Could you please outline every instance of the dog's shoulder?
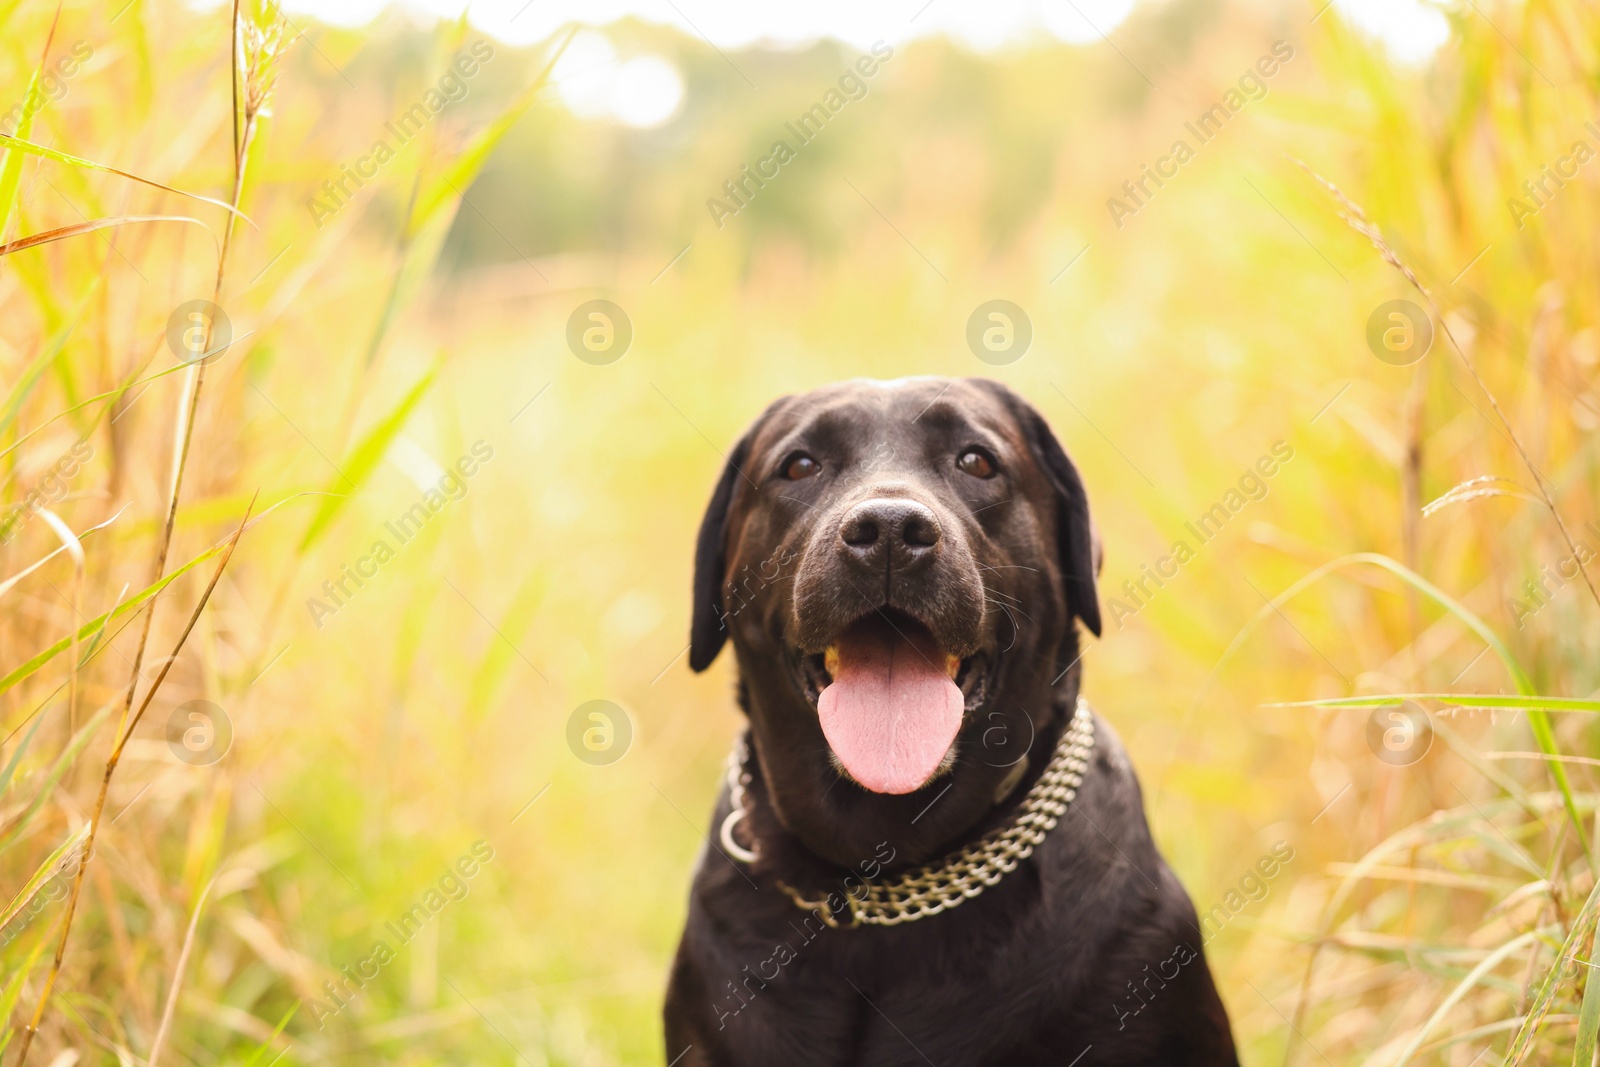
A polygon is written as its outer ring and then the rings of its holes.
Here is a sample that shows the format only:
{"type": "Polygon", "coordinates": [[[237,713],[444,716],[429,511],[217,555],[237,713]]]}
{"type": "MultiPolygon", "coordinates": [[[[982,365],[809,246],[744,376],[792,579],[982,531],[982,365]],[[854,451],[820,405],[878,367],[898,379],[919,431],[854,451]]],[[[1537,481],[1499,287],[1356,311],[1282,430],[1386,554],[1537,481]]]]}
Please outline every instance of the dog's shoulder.
{"type": "Polygon", "coordinates": [[[1095,741],[1093,762],[1101,773],[1109,775],[1116,780],[1129,782],[1134,789],[1138,789],[1137,778],[1120,735],[1102,714],[1094,712],[1095,741]]]}
{"type": "Polygon", "coordinates": [[[1149,889],[1159,896],[1166,896],[1177,886],[1156,848],[1145,815],[1141,785],[1121,737],[1105,716],[1094,714],[1094,746],[1081,783],[1070,807],[1045,845],[1042,858],[1046,880],[1074,883],[1079,896],[1090,882],[1110,897],[1144,896],[1149,889]]]}
{"type": "Polygon", "coordinates": [[[1142,787],[1121,736],[1108,719],[1096,711],[1094,715],[1094,742],[1087,770],[1075,801],[1092,819],[1098,812],[1112,821],[1112,827],[1102,827],[1105,836],[1121,846],[1130,834],[1135,844],[1141,836],[1147,842],[1149,835],[1144,816],[1142,787]],[[1112,834],[1113,827],[1120,833],[1112,834]]]}

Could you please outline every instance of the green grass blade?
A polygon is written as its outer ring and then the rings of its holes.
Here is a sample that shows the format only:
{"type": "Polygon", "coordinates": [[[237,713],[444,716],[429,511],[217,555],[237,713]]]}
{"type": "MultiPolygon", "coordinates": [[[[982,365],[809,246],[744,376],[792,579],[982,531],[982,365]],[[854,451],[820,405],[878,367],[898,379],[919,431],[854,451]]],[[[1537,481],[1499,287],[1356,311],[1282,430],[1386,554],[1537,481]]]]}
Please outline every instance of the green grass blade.
{"type": "MultiPolygon", "coordinates": [[[[13,212],[17,210],[19,194],[23,153],[16,151],[8,151],[0,159],[0,240],[4,237],[13,212]]],[[[31,102],[39,91],[37,72],[30,84],[24,99],[31,102]]],[[[22,133],[31,122],[32,115],[26,106],[23,119],[18,128],[22,133]]]]}
{"type": "Polygon", "coordinates": [[[363,366],[370,369],[395,323],[430,273],[454,220],[454,213],[441,213],[404,243],[400,267],[396,272],[385,299],[382,311],[368,344],[363,366]]]}
{"type": "Polygon", "coordinates": [[[545,573],[536,570],[514,594],[508,607],[495,625],[506,639],[489,645],[469,684],[466,705],[469,715],[482,716],[493,706],[494,698],[514,665],[518,662],[516,649],[531,628],[544,600],[548,586],[545,573]]]}
{"type": "Polygon", "coordinates": [[[113,701],[101,708],[77,733],[58,757],[45,781],[29,805],[0,840],[0,853],[9,848],[21,837],[38,811],[54,791],[55,787],[98,728],[105,720],[117,702],[113,701]]]}
{"type": "Polygon", "coordinates": [[[538,94],[545,86],[554,67],[579,29],[575,24],[557,45],[545,66],[527,87],[439,174],[419,192],[408,223],[407,238],[412,237],[429,224],[443,207],[461,197],[476,178],[489,158],[510,130],[531,108],[538,94]]]}
{"type": "Polygon", "coordinates": [[[8,788],[19,762],[29,747],[34,736],[43,720],[42,716],[36,719],[18,746],[5,767],[0,773],[0,797],[8,788]]]}
{"type": "Polygon", "coordinates": [[[1510,798],[1441,810],[1395,832],[1369,850],[1352,865],[1324,909],[1328,919],[1323,931],[1331,929],[1332,917],[1336,916],[1360,881],[1390,856],[1402,853],[1459,831],[1470,832],[1470,827],[1523,805],[1510,798]]]}
{"type": "Polygon", "coordinates": [[[78,830],[68,836],[45,860],[0,915],[0,932],[33,900],[51,878],[59,874],[68,854],[86,839],[92,824],[86,821],[78,830]]]}
{"type": "Polygon", "coordinates": [[[1539,935],[1534,931],[1530,931],[1500,945],[1466,975],[1418,1030],[1393,1063],[1393,1067],[1402,1067],[1410,1061],[1428,1035],[1448,1014],[1462,998],[1488,974],[1506,958],[1533,942],[1539,935]]]}
{"type": "Polygon", "coordinates": [[[1506,1067],[1517,1067],[1532,1050],[1534,1041],[1551,1006],[1561,982],[1561,975],[1568,960],[1574,958],[1579,947],[1592,938],[1600,905],[1600,882],[1597,882],[1579,912],[1572,921],[1572,926],[1555,960],[1545,975],[1538,992],[1529,1005],[1522,1025],[1509,1046],[1504,1063],[1506,1067]]]}
{"type": "Polygon", "coordinates": [[[1355,553],[1336,558],[1318,567],[1273,598],[1250,619],[1231,642],[1211,674],[1202,692],[1236,654],[1261,623],[1274,616],[1280,607],[1299,594],[1337,571],[1356,565],[1376,566],[1393,574],[1433,599],[1480,637],[1496,654],[1510,675],[1519,693],[1531,694],[1533,690],[1531,680],[1505,644],[1480,618],[1425,578],[1389,557],[1376,553],[1355,553]]]}
{"type": "Polygon", "coordinates": [[[1593,957],[1593,941],[1591,937],[1590,962],[1585,966],[1587,971],[1585,992],[1582,1000],[1573,1061],[1574,1067],[1591,1067],[1594,1061],[1597,1033],[1600,1029],[1600,980],[1595,979],[1593,957]]]}
{"type": "MultiPolygon", "coordinates": [[[[1518,693],[1529,697],[1536,696],[1531,679],[1502,640],[1481,618],[1427,579],[1389,557],[1376,553],[1356,553],[1336,558],[1320,566],[1273,598],[1248,621],[1224,652],[1195,699],[1197,706],[1214,680],[1258,626],[1296,595],[1337,571],[1355,565],[1375,566],[1387,571],[1434,601],[1465,625],[1493,650],[1509,674],[1518,693]]],[[[1580,817],[1566,770],[1558,760],[1549,759],[1546,765],[1561,794],[1575,834],[1591,868],[1599,873],[1580,817]]],[[[1539,707],[1526,708],[1526,715],[1535,740],[1546,757],[1560,755],[1548,715],[1539,707]]]]}
{"type": "Polygon", "coordinates": [[[408,208],[402,243],[402,261],[389,290],[378,321],[368,345],[364,365],[370,368],[400,313],[431,271],[453,222],[458,204],[493,152],[516,122],[528,111],[578,28],[574,27],[559,44],[542,72],[442,171],[424,186],[419,175],[408,208]]]}
{"type": "Polygon", "coordinates": [[[88,306],[99,283],[97,278],[83,298],[70,318],[51,336],[40,353],[22,372],[7,398],[4,408],[0,408],[0,434],[4,433],[16,418],[23,404],[53,362],[60,356],[88,306]]]}
{"type": "Polygon", "coordinates": [[[33,143],[19,136],[0,134],[0,145],[9,148],[8,156],[18,152],[37,156],[73,166],[112,174],[180,196],[219,207],[239,217],[254,227],[254,222],[231,205],[221,200],[189,192],[110,166],[33,143]]]}
{"type": "MultiPolygon", "coordinates": [[[[19,438],[0,452],[2,458],[60,419],[98,401],[118,398],[135,386],[145,384],[168,375],[189,370],[189,364],[180,362],[171,367],[141,379],[135,379],[131,373],[126,383],[114,389],[97,394],[59,412],[19,438]]],[[[98,423],[98,416],[90,425],[90,427],[98,423]]]]}
{"type": "Polygon", "coordinates": [[[380,421],[354,448],[341,466],[344,475],[330,486],[299,545],[302,554],[321,536],[353,495],[376,469],[386,451],[436,379],[440,367],[437,363],[408,392],[391,412],[380,421]]]}
{"type": "Polygon", "coordinates": [[[1399,705],[1406,701],[1429,700],[1457,707],[1529,709],[1582,712],[1600,712],[1600,699],[1546,696],[1537,694],[1519,695],[1495,694],[1419,693],[1398,693],[1271,703],[1263,706],[1283,707],[1375,708],[1399,705]]]}
{"type": "MultiPolygon", "coordinates": [[[[0,1023],[10,1019],[19,998],[23,983],[36,963],[49,938],[40,938],[27,958],[9,979],[0,995],[0,1023]]],[[[9,1042],[15,1031],[7,1027],[0,1038],[0,1050],[4,1049],[9,1042]]]]}
{"type": "MultiPolygon", "coordinates": [[[[226,550],[232,538],[219,543],[170,572],[154,583],[118,604],[114,608],[84,624],[77,633],[79,641],[101,632],[110,622],[127,614],[163,590],[175,580],[205,561],[226,550]]],[[[73,638],[69,636],[61,639],[0,678],[0,694],[36,672],[62,651],[71,646],[73,638]]],[[[290,497],[263,510],[251,520],[248,528],[252,528],[294,497],[290,497]]]]}
{"type": "MultiPolygon", "coordinates": [[[[167,574],[153,584],[138,592],[109,611],[85,623],[78,632],[78,641],[87,638],[107,623],[134,610],[187,572],[225,549],[225,543],[210,549],[167,574]]],[[[4,692],[35,673],[72,644],[71,636],[61,639],[0,678],[0,692],[4,692]]]]}
{"type": "MultiPolygon", "coordinates": [[[[120,635],[134,620],[130,617],[119,626],[115,632],[108,632],[104,625],[86,642],[79,642],[83,650],[79,658],[78,667],[80,671],[102,651],[107,647],[106,642],[120,635]]],[[[62,681],[47,695],[9,732],[0,744],[8,742],[25,726],[39,718],[43,712],[50,704],[68,685],[68,681],[62,681]]]]}
{"type": "Polygon", "coordinates": [[[1441,720],[1432,723],[1433,732],[1447,743],[1450,749],[1487,779],[1495,784],[1516,801],[1535,818],[1541,817],[1529,800],[1526,790],[1512,777],[1499,769],[1490,761],[1483,758],[1475,748],[1441,720]]]}
{"type": "MultiPolygon", "coordinates": [[[[4,242],[13,212],[20,215],[19,201],[23,153],[11,149],[0,156],[0,242],[4,242]]],[[[34,117],[44,104],[43,79],[51,45],[59,22],[62,7],[59,3],[39,63],[31,77],[15,132],[16,136],[26,139],[31,135],[34,117]]]]}
{"type": "Polygon", "coordinates": [[[280,1019],[272,1033],[242,1066],[245,1067],[254,1067],[262,1055],[271,1047],[272,1043],[283,1031],[302,1003],[297,1000],[280,1019]]]}

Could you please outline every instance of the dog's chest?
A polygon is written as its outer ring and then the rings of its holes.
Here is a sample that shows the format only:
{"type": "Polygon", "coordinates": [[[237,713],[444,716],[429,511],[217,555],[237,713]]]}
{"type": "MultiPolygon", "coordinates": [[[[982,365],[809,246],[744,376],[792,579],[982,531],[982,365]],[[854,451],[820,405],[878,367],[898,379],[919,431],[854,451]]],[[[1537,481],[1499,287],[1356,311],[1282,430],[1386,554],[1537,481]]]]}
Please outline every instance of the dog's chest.
{"type": "Polygon", "coordinates": [[[1093,964],[1082,943],[1061,931],[1088,923],[1091,915],[1064,904],[1065,914],[1036,914],[1018,924],[1007,893],[1000,893],[967,913],[935,916],[886,931],[827,928],[799,909],[740,938],[740,945],[717,951],[705,970],[720,977],[710,990],[716,1035],[731,1055],[726,1062],[773,1065],[924,1064],[931,1060],[943,1067],[1017,1062],[1014,1049],[1044,1028],[1076,1029],[1070,1018],[1092,1005],[1093,964]]]}

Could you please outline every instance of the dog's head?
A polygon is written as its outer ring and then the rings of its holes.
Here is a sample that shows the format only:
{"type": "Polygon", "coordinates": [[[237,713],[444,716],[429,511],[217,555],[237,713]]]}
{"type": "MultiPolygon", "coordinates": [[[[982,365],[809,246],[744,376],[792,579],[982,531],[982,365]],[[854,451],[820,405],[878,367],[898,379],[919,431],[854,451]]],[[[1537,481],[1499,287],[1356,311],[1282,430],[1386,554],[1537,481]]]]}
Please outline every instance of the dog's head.
{"type": "Polygon", "coordinates": [[[690,665],[704,671],[731,635],[758,756],[778,817],[811,851],[851,866],[889,839],[902,860],[919,861],[975,824],[1022,777],[1037,736],[1055,731],[1076,689],[1077,619],[1098,636],[1101,620],[1094,587],[1100,555],[1080,477],[1040,414],[1004,386],[981,378],[843,382],[773,403],[734,447],[703,522],[697,546],[690,665]]]}

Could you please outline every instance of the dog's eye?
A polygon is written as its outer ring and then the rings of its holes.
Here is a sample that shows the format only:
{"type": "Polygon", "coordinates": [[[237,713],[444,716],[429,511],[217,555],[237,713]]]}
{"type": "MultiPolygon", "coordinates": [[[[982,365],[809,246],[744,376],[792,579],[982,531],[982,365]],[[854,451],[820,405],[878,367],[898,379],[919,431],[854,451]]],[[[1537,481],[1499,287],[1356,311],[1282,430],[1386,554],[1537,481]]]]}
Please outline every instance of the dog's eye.
{"type": "Polygon", "coordinates": [[[786,460],[783,469],[783,477],[792,481],[802,480],[811,477],[820,472],[821,466],[815,459],[803,453],[795,453],[786,460]]]}
{"type": "Polygon", "coordinates": [[[995,464],[989,455],[980,449],[969,449],[962,453],[956,461],[957,468],[968,475],[983,479],[992,478],[996,472],[995,464]]]}

